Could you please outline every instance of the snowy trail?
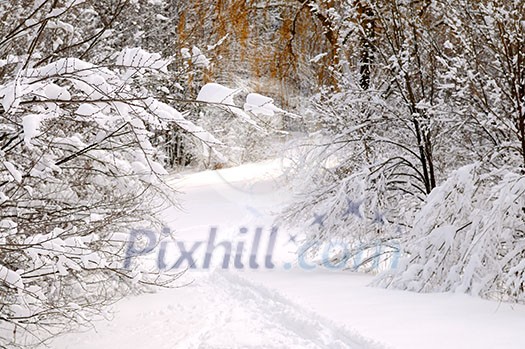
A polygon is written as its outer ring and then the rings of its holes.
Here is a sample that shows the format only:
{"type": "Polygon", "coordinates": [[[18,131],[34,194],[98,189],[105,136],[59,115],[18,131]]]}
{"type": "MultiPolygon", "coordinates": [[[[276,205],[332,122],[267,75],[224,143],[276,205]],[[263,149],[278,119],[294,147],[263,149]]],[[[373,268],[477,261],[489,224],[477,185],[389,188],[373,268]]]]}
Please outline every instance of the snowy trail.
{"type": "Polygon", "coordinates": [[[251,282],[241,277],[225,272],[214,272],[210,274],[198,276],[193,284],[184,287],[131,298],[123,301],[117,306],[115,318],[111,321],[96,324],[96,329],[82,334],[69,334],[54,341],[52,348],[74,348],[78,349],[99,348],[178,348],[182,349],[203,348],[307,348],[360,349],[380,347],[294,303],[277,292],[251,282]]]}
{"type": "Polygon", "coordinates": [[[213,290],[213,294],[208,294],[210,304],[219,303],[209,319],[208,325],[203,327],[197,334],[191,336],[177,346],[179,348],[317,348],[373,348],[372,344],[343,328],[336,325],[314,313],[292,302],[277,292],[251,282],[232,273],[212,273],[208,281],[213,286],[206,289],[213,290]]]}
{"type": "MultiPolygon", "coordinates": [[[[281,231],[276,243],[275,270],[240,270],[188,270],[178,282],[187,286],[128,298],[115,305],[113,320],[97,322],[88,332],[65,335],[54,340],[50,346],[57,349],[120,348],[154,349],[219,348],[334,348],[370,349],[383,348],[412,349],[525,349],[525,306],[486,301],[463,295],[449,294],[418,294],[365,287],[371,280],[371,276],[359,274],[318,269],[309,272],[295,268],[285,270],[282,263],[296,253],[288,243],[288,232],[281,231]]],[[[216,227],[224,239],[239,240],[239,227],[243,226],[253,233],[256,226],[268,230],[276,214],[291,198],[279,175],[280,162],[265,162],[217,172],[211,171],[169,178],[170,185],[181,191],[182,210],[173,208],[165,212],[165,216],[178,239],[192,242],[206,240],[210,227],[216,227]]],[[[194,255],[200,264],[204,255],[202,250],[194,255]]]]}
{"type": "MultiPolygon", "coordinates": [[[[248,280],[247,274],[232,271],[190,270],[181,277],[179,284],[188,286],[128,298],[115,305],[113,320],[94,323],[94,327],[85,333],[65,335],[56,339],[50,346],[57,349],[120,348],[181,348],[298,348],[368,349],[383,348],[295,303],[279,292],[248,280]]],[[[178,239],[190,242],[206,239],[211,226],[217,227],[224,239],[235,239],[239,227],[270,227],[275,213],[289,198],[280,180],[274,175],[280,164],[269,162],[262,165],[247,165],[238,170],[224,169],[220,176],[211,171],[181,177],[176,176],[170,180],[171,186],[184,192],[181,197],[182,211],[174,208],[165,212],[165,216],[178,239]]],[[[203,257],[202,253],[195,258],[199,263],[203,257]]],[[[282,247],[284,237],[280,237],[278,245],[282,247]]]]}

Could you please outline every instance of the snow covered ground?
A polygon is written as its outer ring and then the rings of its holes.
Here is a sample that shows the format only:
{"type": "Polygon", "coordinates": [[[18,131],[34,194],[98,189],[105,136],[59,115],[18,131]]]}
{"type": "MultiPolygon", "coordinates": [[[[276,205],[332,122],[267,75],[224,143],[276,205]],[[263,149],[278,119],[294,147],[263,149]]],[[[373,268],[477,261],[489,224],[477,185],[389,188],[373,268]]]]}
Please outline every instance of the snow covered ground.
{"type": "MultiPolygon", "coordinates": [[[[50,344],[52,348],[262,348],[415,348],[525,348],[525,307],[486,301],[459,294],[419,294],[366,287],[372,276],[317,268],[312,271],[301,270],[297,265],[296,246],[291,239],[297,232],[277,230],[271,261],[275,266],[266,270],[264,251],[268,250],[273,217],[291,197],[285,185],[288,178],[280,175],[283,164],[278,160],[231,169],[170,177],[169,183],[181,193],[182,211],[174,208],[165,212],[170,228],[187,249],[197,246],[192,254],[196,268],[188,270],[177,282],[186,286],[128,298],[116,304],[112,321],[101,321],[85,332],[63,335],[50,344]],[[242,256],[243,269],[235,269],[231,263],[228,270],[202,268],[206,250],[204,246],[213,227],[216,233],[215,250],[211,265],[221,265],[228,241],[232,250],[250,250],[257,228],[261,228],[257,270],[249,269],[249,255],[242,256]]],[[[143,258],[157,259],[155,252],[143,258]]],[[[165,258],[172,263],[178,256],[165,258]]]]}

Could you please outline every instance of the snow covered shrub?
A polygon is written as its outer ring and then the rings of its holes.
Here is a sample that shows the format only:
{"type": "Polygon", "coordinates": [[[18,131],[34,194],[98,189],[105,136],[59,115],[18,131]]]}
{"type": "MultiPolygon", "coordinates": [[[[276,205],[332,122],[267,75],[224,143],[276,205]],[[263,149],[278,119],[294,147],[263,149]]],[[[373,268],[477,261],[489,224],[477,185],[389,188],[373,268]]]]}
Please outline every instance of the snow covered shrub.
{"type": "Polygon", "coordinates": [[[2,117],[0,129],[0,296],[2,300],[0,330],[3,343],[12,345],[34,340],[25,332],[44,337],[84,321],[121,296],[126,284],[155,282],[136,270],[132,272],[122,270],[126,234],[134,225],[159,224],[154,213],[172,199],[159,177],[166,173],[162,166],[163,156],[150,143],[151,130],[166,128],[171,121],[188,128],[181,114],[169,106],[134,91],[128,85],[129,78],[143,70],[164,69],[166,63],[156,56],[137,49],[126,49],[115,57],[112,67],[102,67],[74,58],[64,58],[38,68],[19,69],[15,75],[3,75],[0,86],[2,117]],[[35,333],[41,327],[49,333],[35,333]]]}
{"type": "Polygon", "coordinates": [[[415,209],[420,201],[417,196],[399,185],[400,177],[399,173],[401,166],[384,158],[368,165],[362,159],[366,142],[354,141],[348,136],[339,136],[335,142],[330,140],[332,136],[318,133],[309,137],[300,148],[302,152],[295,158],[295,179],[294,188],[297,200],[279,217],[279,223],[287,225],[299,225],[305,234],[304,246],[312,246],[310,252],[318,256],[327,243],[335,242],[346,247],[348,253],[347,258],[362,259],[357,263],[353,263],[352,267],[370,271],[377,268],[377,257],[385,260],[397,251],[397,238],[409,223],[415,209]],[[370,258],[361,258],[364,252],[370,258]]]}
{"type": "Polygon", "coordinates": [[[137,265],[133,270],[123,269],[124,255],[129,228],[160,225],[156,212],[174,201],[171,192],[162,182],[164,153],[150,143],[154,134],[176,126],[200,140],[214,142],[214,137],[186,119],[176,109],[154,98],[141,83],[153,76],[166,75],[169,61],[139,48],[126,48],[116,51],[101,61],[77,58],[83,56],[98,57],[92,50],[100,36],[89,34],[89,26],[74,27],[66,21],[84,20],[98,15],[88,1],[36,1],[28,5],[2,2],[0,8],[6,15],[8,26],[0,28],[3,38],[0,42],[0,347],[12,347],[34,344],[89,321],[93,316],[104,313],[104,308],[129,292],[140,289],[140,285],[159,285],[170,280],[137,265]]]}
{"type": "Polygon", "coordinates": [[[376,283],[383,286],[419,292],[440,292],[447,291],[464,292],[489,298],[520,302],[525,302],[525,277],[524,273],[525,241],[525,177],[509,170],[498,170],[488,173],[478,163],[463,167],[453,172],[445,182],[433,190],[416,216],[412,229],[401,238],[403,256],[396,270],[387,271],[378,277],[376,283]]]}
{"type": "MultiPolygon", "coordinates": [[[[437,0],[421,6],[420,2],[363,0],[355,3],[358,7],[347,6],[331,9],[334,13],[340,10],[342,21],[333,30],[345,39],[338,46],[340,61],[334,68],[338,81],[338,91],[328,90],[313,99],[313,119],[310,125],[323,134],[322,140],[307,147],[296,171],[306,182],[299,191],[302,195],[285,216],[289,220],[312,222],[314,214],[327,213],[323,226],[316,224],[304,229],[317,231],[312,237],[326,240],[343,237],[354,243],[374,243],[376,228],[368,227],[358,220],[350,223],[340,218],[347,199],[360,204],[362,218],[374,217],[374,211],[385,212],[386,221],[393,224],[393,229],[377,229],[377,239],[395,240],[401,232],[415,230],[414,217],[432,190],[448,179],[452,171],[477,160],[487,167],[517,168],[523,165],[525,140],[524,83],[525,73],[520,54],[523,44],[523,7],[517,2],[437,0]]],[[[478,185],[470,205],[478,205],[480,193],[494,187],[499,180],[493,179],[493,185],[478,185]]],[[[453,220],[459,230],[461,215],[468,206],[461,205],[450,211],[459,215],[453,220]]],[[[445,223],[452,213],[441,216],[445,223]]],[[[430,234],[434,227],[427,227],[426,233],[430,234]]],[[[461,198],[465,202],[470,198],[465,194],[461,198]]],[[[469,216],[465,225],[473,219],[469,216]]]]}

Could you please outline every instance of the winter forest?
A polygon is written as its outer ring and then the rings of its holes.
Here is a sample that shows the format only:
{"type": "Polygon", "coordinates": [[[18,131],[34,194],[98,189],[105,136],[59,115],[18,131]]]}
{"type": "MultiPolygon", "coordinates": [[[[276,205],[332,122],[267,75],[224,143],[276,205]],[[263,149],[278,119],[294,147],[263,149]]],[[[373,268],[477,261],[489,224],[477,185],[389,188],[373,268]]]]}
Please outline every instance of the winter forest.
{"type": "MultiPolygon", "coordinates": [[[[294,255],[306,255],[313,264],[349,262],[336,278],[366,277],[368,288],[390,295],[454,295],[485,304],[511,305],[520,315],[514,322],[523,333],[525,305],[525,4],[517,0],[0,0],[0,348],[68,348],[52,343],[57,337],[92,326],[122,300],[176,288],[191,295],[180,282],[193,268],[188,257],[188,268],[155,268],[130,256],[159,247],[143,237],[130,243],[130,229],[138,228],[166,233],[166,212],[185,212],[184,186],[173,187],[172,181],[197,174],[224,175],[250,164],[278,163],[279,181],[284,179],[287,196],[279,205],[259,195],[256,202],[273,207],[270,224],[290,233],[290,241],[298,244],[294,255]]],[[[363,337],[379,340],[380,344],[349,339],[319,319],[332,335],[327,339],[315,325],[304,320],[305,312],[275,293],[257,290],[262,312],[275,312],[273,319],[296,310],[293,320],[283,320],[284,328],[301,328],[295,347],[288,343],[284,329],[268,343],[264,336],[249,345],[239,339],[226,343],[213,342],[210,336],[181,339],[170,346],[129,344],[110,347],[139,348],[382,348],[382,344],[403,348],[356,328],[363,337]],[[305,342],[317,330],[320,338],[305,342]],[[288,312],[273,303],[282,301],[288,312]]],[[[249,283],[231,275],[212,274],[209,288],[222,287],[252,304],[245,291],[249,283]]],[[[176,219],[169,233],[158,234],[179,242],[176,219]]],[[[489,348],[524,348],[525,336],[520,343],[494,345],[489,348]]],[[[196,206],[201,217],[214,210],[196,206]]],[[[322,284],[324,279],[311,276],[310,284],[322,284]]],[[[201,224],[196,217],[189,226],[201,224]]]]}

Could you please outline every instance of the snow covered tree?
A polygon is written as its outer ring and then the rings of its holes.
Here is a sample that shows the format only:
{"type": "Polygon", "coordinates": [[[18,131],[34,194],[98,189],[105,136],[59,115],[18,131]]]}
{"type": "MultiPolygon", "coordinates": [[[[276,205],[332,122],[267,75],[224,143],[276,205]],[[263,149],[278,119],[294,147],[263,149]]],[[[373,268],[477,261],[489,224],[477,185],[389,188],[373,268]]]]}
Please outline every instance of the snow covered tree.
{"type": "Polygon", "coordinates": [[[284,216],[290,222],[303,222],[310,241],[342,239],[357,252],[363,246],[387,245],[389,253],[400,243],[405,255],[404,263],[385,284],[418,291],[459,290],[489,297],[496,295],[503,299],[523,302],[521,267],[522,244],[521,183],[523,175],[522,125],[523,121],[523,7],[516,1],[490,2],[444,1],[359,1],[347,7],[339,32],[348,46],[341,45],[340,63],[338,92],[325,92],[318,95],[313,106],[314,125],[321,128],[316,138],[309,139],[298,169],[307,180],[299,186],[300,198],[284,216]],[[457,169],[477,161],[476,173],[481,180],[472,179],[469,186],[476,189],[472,195],[456,183],[457,169]],[[474,245],[484,238],[485,253],[474,245]],[[482,266],[488,266],[491,260],[491,269],[484,272],[482,266]],[[497,230],[491,235],[484,227],[497,230]],[[507,194],[511,203],[502,201],[507,194]],[[479,217],[486,217],[480,224],[479,217]]]}
{"type": "Polygon", "coordinates": [[[525,84],[523,66],[524,27],[522,21],[524,8],[516,1],[499,2],[485,1],[474,3],[462,1],[449,1],[444,22],[449,29],[445,48],[446,54],[439,59],[445,68],[443,89],[448,98],[448,102],[474,133],[464,135],[462,144],[479,162],[452,172],[447,180],[430,194],[415,218],[412,229],[404,238],[405,256],[398,269],[380,276],[377,284],[421,292],[458,291],[506,301],[524,302],[523,256],[525,252],[523,233],[525,212],[523,198],[524,165],[523,158],[523,88],[525,84]]]}
{"type": "Polygon", "coordinates": [[[460,1],[450,1],[448,14],[444,19],[451,33],[447,48],[453,54],[446,62],[448,68],[448,88],[458,112],[464,114],[468,121],[476,124],[486,139],[490,140],[490,149],[483,148],[487,156],[494,165],[511,164],[524,167],[525,163],[525,145],[524,141],[525,115],[524,107],[525,99],[525,67],[524,62],[525,28],[523,24],[525,10],[519,1],[482,1],[475,3],[460,1]]]}
{"type": "Polygon", "coordinates": [[[167,74],[170,60],[138,48],[97,49],[97,44],[111,32],[110,27],[127,2],[115,2],[112,6],[100,8],[96,2],[72,0],[64,1],[42,1],[24,3],[2,2],[0,8],[5,25],[1,27],[0,62],[0,347],[11,347],[37,344],[57,334],[84,324],[95,316],[104,314],[106,306],[146,285],[163,285],[177,275],[160,275],[138,265],[130,270],[124,268],[125,252],[129,229],[140,227],[161,228],[156,212],[174,203],[170,189],[163,184],[165,154],[151,144],[155,134],[176,126],[206,144],[220,143],[208,133],[185,118],[173,107],[153,97],[147,84],[167,74]]]}

